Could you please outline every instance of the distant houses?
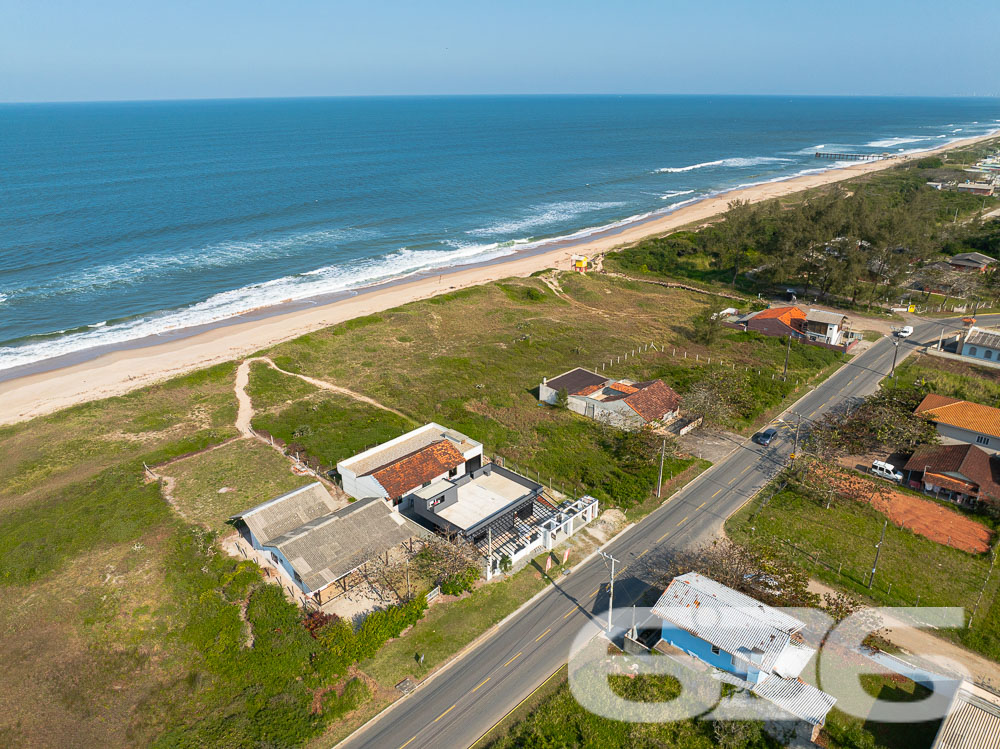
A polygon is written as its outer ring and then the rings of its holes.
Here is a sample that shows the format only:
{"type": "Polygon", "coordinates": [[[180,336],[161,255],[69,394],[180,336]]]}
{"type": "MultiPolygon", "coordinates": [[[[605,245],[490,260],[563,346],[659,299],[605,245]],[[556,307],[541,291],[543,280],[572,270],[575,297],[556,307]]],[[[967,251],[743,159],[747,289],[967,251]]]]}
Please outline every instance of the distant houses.
{"type": "Polygon", "coordinates": [[[927,394],[914,411],[915,415],[924,417],[935,423],[941,441],[945,444],[972,444],[992,454],[1000,453],[1000,409],[989,406],[935,394],[927,394]]]}
{"type": "Polygon", "coordinates": [[[625,379],[615,379],[581,368],[576,368],[551,379],[544,379],[539,387],[539,400],[552,405],[557,403],[560,392],[566,391],[567,406],[570,410],[590,418],[623,428],[638,428],[649,425],[662,425],[677,419],[680,413],[680,397],[676,392],[660,380],[637,382],[625,379]]]}
{"type": "Polygon", "coordinates": [[[997,261],[993,258],[978,252],[968,252],[957,254],[948,258],[947,262],[950,267],[956,270],[967,271],[974,271],[983,273],[990,269],[997,261]]]}
{"type": "Polygon", "coordinates": [[[802,635],[805,623],[778,609],[769,606],[700,574],[691,572],[673,579],[652,609],[652,614],[661,621],[661,642],[711,667],[722,681],[747,690],[807,724],[814,740],[837,699],[807,683],[799,677],[817,651],[806,643],[802,635]]]}

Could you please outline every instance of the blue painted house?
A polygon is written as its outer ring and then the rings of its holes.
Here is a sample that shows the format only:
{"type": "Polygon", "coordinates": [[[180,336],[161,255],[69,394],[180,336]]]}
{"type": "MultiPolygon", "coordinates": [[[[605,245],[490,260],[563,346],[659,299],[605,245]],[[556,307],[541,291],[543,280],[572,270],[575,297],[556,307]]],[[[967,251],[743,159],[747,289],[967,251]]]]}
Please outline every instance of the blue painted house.
{"type": "Polygon", "coordinates": [[[970,327],[966,333],[965,337],[960,346],[960,353],[964,356],[985,361],[991,361],[1000,363],[1000,332],[982,329],[977,327],[970,327]]]}
{"type": "Polygon", "coordinates": [[[692,572],[674,578],[653,608],[653,614],[662,620],[662,640],[722,673],[723,680],[771,702],[795,718],[808,722],[816,732],[837,699],[800,680],[799,675],[816,653],[802,638],[803,622],[777,608],[771,607],[700,574],[692,572]]]}

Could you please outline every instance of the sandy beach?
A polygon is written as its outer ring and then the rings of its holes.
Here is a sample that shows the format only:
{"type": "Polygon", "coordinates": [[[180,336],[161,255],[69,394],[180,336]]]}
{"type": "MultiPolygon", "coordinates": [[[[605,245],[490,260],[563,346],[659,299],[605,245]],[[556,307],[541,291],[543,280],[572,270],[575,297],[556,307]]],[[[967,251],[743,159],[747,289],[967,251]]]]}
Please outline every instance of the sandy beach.
{"type": "Polygon", "coordinates": [[[336,323],[456,289],[491,282],[505,277],[524,276],[545,268],[569,268],[571,254],[593,255],[692,223],[706,221],[724,211],[731,200],[740,199],[758,202],[843,180],[995,136],[995,132],[989,135],[955,142],[945,147],[895,159],[854,164],[846,167],[726,192],[681,208],[672,213],[633,224],[611,233],[591,236],[572,243],[562,242],[481,264],[447,269],[437,273],[358,291],[355,296],[256,319],[237,320],[165,342],[148,341],[134,347],[108,352],[89,360],[0,382],[0,424],[14,423],[93,399],[117,395],[191,370],[240,358],[250,353],[336,323]]]}

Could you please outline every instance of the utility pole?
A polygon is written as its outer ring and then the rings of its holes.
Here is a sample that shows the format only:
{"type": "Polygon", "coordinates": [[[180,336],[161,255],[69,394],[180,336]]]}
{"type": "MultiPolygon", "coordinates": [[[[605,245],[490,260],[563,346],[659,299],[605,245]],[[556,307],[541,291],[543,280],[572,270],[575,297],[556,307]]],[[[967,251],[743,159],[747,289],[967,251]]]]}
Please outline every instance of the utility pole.
{"type": "Polygon", "coordinates": [[[943,341],[944,327],[942,327],[939,336],[938,350],[943,352],[943,341]]]}
{"type": "Polygon", "coordinates": [[[787,337],[786,354],[784,362],[783,373],[782,377],[785,379],[787,372],[789,359],[791,339],[792,338],[790,333],[787,337]]]}
{"type": "Polygon", "coordinates": [[[665,455],[665,447],[666,441],[664,437],[661,449],[661,457],[659,469],[659,472],[656,495],[659,499],[661,495],[662,480],[663,470],[665,455]]]}
{"type": "Polygon", "coordinates": [[[893,339],[894,347],[894,351],[892,365],[889,375],[893,376],[897,360],[898,351],[899,343],[897,339],[893,339]]]}
{"type": "Polygon", "coordinates": [[[802,417],[800,413],[796,413],[797,418],[797,422],[795,434],[794,444],[792,454],[793,459],[797,454],[797,446],[798,444],[802,417]]]}
{"type": "Polygon", "coordinates": [[[888,519],[885,519],[880,540],[876,547],[876,553],[869,579],[867,586],[869,590],[872,588],[874,576],[876,571],[880,552],[884,540],[888,519]]]}
{"type": "Polygon", "coordinates": [[[611,633],[612,624],[613,598],[615,575],[615,564],[619,562],[611,555],[603,551],[599,551],[599,554],[611,563],[610,572],[609,597],[608,618],[608,632],[611,633]]]}

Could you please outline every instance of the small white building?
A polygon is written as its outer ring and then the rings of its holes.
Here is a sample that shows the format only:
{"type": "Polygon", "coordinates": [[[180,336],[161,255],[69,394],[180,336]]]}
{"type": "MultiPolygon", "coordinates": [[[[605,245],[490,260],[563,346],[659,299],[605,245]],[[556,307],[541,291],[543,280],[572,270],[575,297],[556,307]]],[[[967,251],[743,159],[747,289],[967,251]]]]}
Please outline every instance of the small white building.
{"type": "Polygon", "coordinates": [[[844,331],[847,326],[847,319],[844,314],[816,309],[811,309],[807,312],[804,329],[807,339],[833,345],[840,345],[844,331]]]}

